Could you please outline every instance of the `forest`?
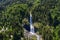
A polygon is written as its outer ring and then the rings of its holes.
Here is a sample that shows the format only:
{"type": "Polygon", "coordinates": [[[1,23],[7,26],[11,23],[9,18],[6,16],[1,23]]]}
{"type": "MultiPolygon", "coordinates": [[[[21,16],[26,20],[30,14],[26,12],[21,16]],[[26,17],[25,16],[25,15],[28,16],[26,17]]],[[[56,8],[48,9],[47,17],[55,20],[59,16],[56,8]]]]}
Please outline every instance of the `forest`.
{"type": "MultiPolygon", "coordinates": [[[[24,35],[25,30],[29,32],[29,31],[24,28],[24,25],[28,25],[26,26],[27,28],[30,24],[29,20],[30,16],[30,12],[32,15],[32,19],[33,25],[35,29],[35,33],[41,35],[42,35],[42,40],[60,40],[60,0],[0,0],[0,40],[27,40],[29,39],[25,37],[27,36],[24,35]]],[[[33,37],[34,38],[30,40],[37,40],[33,37]]]]}

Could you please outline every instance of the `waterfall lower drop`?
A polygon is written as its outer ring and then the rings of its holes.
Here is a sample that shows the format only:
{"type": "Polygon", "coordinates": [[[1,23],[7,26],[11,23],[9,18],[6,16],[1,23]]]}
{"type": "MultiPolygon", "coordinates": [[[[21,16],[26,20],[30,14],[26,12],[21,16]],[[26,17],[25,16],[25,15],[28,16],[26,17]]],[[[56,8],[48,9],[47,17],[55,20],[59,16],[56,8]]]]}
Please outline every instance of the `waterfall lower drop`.
{"type": "Polygon", "coordinates": [[[32,35],[36,35],[37,39],[38,40],[40,40],[40,36],[35,33],[34,28],[32,24],[32,14],[30,12],[30,32],[32,35]]]}

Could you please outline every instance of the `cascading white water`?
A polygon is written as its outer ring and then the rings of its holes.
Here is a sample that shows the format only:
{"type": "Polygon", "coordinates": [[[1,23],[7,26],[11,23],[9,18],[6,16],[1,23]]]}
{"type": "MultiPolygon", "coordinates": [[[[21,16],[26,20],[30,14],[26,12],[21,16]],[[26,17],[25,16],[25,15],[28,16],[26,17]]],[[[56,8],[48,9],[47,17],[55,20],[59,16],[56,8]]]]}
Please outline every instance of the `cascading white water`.
{"type": "Polygon", "coordinates": [[[35,35],[37,36],[37,40],[40,40],[40,36],[39,35],[35,35]]]}
{"type": "Polygon", "coordinates": [[[31,34],[35,33],[34,30],[34,28],[32,24],[32,15],[30,13],[30,33],[33,33],[31,34]]]}
{"type": "Polygon", "coordinates": [[[30,32],[32,35],[36,35],[37,39],[37,40],[41,40],[40,39],[39,35],[38,35],[35,33],[34,28],[32,24],[32,14],[30,14],[30,32]]]}

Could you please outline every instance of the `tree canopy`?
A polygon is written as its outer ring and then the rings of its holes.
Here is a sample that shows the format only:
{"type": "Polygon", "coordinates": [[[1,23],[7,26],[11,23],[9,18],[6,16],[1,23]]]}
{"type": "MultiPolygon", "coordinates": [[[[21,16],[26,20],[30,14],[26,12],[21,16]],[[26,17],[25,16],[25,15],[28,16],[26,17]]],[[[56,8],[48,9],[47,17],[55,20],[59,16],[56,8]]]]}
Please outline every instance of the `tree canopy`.
{"type": "Polygon", "coordinates": [[[37,34],[42,35],[43,39],[46,40],[60,40],[60,0],[0,0],[0,40],[11,40],[9,39],[14,40],[21,40],[22,37],[24,40],[27,40],[29,38],[25,38],[24,33],[24,32],[26,29],[25,30],[24,25],[29,25],[29,21],[30,13],[32,14],[32,19],[33,25],[35,29],[37,34]]]}

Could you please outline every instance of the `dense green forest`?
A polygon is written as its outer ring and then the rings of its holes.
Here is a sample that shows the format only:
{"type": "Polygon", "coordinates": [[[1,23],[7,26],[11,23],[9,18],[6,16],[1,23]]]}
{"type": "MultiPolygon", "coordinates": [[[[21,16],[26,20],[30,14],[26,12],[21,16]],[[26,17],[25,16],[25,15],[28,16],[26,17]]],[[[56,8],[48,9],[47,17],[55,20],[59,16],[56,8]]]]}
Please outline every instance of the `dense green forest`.
{"type": "Polygon", "coordinates": [[[60,0],[0,0],[0,40],[22,40],[21,38],[23,38],[23,40],[26,40],[27,40],[24,35],[24,29],[25,31],[24,25],[26,25],[24,24],[29,25],[29,19],[30,13],[32,13],[33,21],[34,28],[38,29],[37,30],[36,33],[40,35],[42,35],[43,40],[60,40],[60,0]]]}

